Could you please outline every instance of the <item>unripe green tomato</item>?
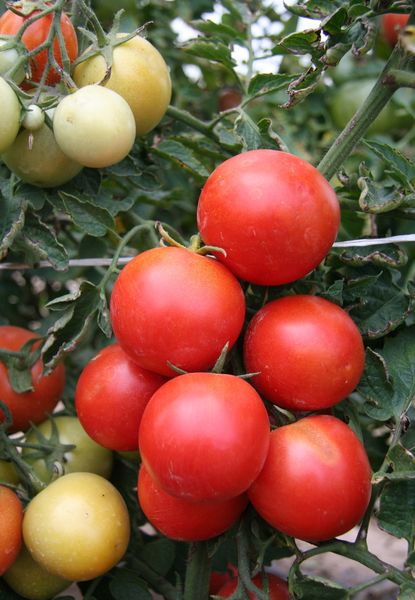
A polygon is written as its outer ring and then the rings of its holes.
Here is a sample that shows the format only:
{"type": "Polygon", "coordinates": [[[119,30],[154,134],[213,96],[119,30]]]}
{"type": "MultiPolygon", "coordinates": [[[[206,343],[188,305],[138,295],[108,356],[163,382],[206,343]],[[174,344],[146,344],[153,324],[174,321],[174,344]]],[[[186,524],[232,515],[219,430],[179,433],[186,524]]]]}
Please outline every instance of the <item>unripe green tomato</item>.
{"type": "MultiPolygon", "coordinates": [[[[0,41],[0,75],[7,73],[16,63],[19,60],[20,56],[18,51],[15,47],[2,50],[2,46],[6,45],[10,40],[2,38],[0,41]]],[[[16,84],[20,84],[25,78],[25,72],[24,67],[22,64],[13,75],[13,79],[16,84]]],[[[9,36],[11,41],[13,38],[13,36],[9,36]]]]}
{"type": "Polygon", "coordinates": [[[27,107],[27,109],[24,113],[22,121],[22,126],[26,129],[30,131],[36,131],[40,129],[43,125],[45,121],[45,113],[38,105],[32,104],[27,107]]]}
{"type": "Polygon", "coordinates": [[[24,129],[18,135],[14,142],[1,157],[8,168],[24,181],[35,186],[47,188],[63,185],[77,175],[83,167],[64,154],[55,141],[54,134],[45,123],[40,129],[34,132],[24,129]]]}
{"type": "MultiPolygon", "coordinates": [[[[343,129],[365,100],[369,94],[375,83],[374,79],[362,79],[354,81],[349,81],[336,88],[329,99],[329,109],[334,123],[337,128],[343,129]]],[[[368,134],[389,134],[396,130],[413,125],[413,118],[402,106],[401,108],[393,96],[391,99],[368,129],[368,134]]],[[[399,90],[395,95],[401,92],[406,93],[406,90],[399,90]]]]}
{"type": "Polygon", "coordinates": [[[14,142],[18,133],[20,126],[21,107],[18,99],[15,93],[9,84],[0,76],[0,104],[1,108],[0,113],[0,153],[1,153],[8,149],[14,142]]]}
{"type": "Polygon", "coordinates": [[[5,460],[0,460],[0,483],[8,483],[16,485],[19,483],[19,476],[13,463],[5,460]]]}
{"type": "Polygon", "coordinates": [[[3,576],[7,584],[19,595],[29,600],[50,600],[69,586],[71,582],[58,576],[52,574],[47,571],[33,559],[27,548],[23,545],[17,558],[3,576]]]}
{"type": "MultiPolygon", "coordinates": [[[[137,35],[126,42],[115,47],[113,51],[113,61],[110,78],[104,83],[106,88],[114,90],[127,101],[134,115],[137,135],[142,135],[147,133],[157,125],[165,114],[171,98],[171,82],[168,68],[161,54],[151,43],[141,36],[137,35]]],[[[106,64],[103,55],[97,55],[79,64],[75,69],[73,76],[75,83],[80,87],[102,81],[106,73],[106,64]]],[[[127,34],[119,33],[119,38],[127,34]]]]}
{"type": "MultiPolygon", "coordinates": [[[[62,465],[64,474],[75,472],[86,472],[95,473],[106,478],[110,476],[113,463],[113,453],[92,440],[84,430],[77,417],[71,416],[55,416],[54,420],[58,433],[60,444],[70,444],[76,447],[64,453],[64,461],[62,465]]],[[[44,458],[35,458],[39,451],[23,447],[22,456],[27,463],[31,465],[36,474],[43,482],[47,483],[51,481],[53,474],[50,470],[44,458]]],[[[41,443],[38,433],[49,440],[53,433],[51,418],[47,420],[36,426],[36,430],[31,430],[26,434],[25,441],[31,444],[41,443]]]]}

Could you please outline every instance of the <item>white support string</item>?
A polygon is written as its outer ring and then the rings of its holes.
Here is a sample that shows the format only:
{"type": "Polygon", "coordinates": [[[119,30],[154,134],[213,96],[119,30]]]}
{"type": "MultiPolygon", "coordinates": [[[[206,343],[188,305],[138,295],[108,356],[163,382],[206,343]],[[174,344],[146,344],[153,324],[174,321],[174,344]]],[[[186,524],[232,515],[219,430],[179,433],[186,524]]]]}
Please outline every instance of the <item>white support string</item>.
{"type": "MultiPolygon", "coordinates": [[[[407,234],[381,238],[373,238],[359,239],[340,242],[335,242],[333,245],[334,248],[340,248],[361,247],[377,245],[385,245],[395,243],[415,242],[415,234],[407,234]]],[[[68,263],[68,268],[83,267],[104,267],[109,266],[112,262],[112,258],[85,258],[83,259],[71,259],[68,263]]],[[[0,264],[0,270],[21,270],[45,268],[52,268],[49,261],[44,260],[38,262],[35,267],[22,263],[4,262],[0,264]]],[[[133,257],[119,257],[117,265],[124,265],[131,261],[133,257]]]]}

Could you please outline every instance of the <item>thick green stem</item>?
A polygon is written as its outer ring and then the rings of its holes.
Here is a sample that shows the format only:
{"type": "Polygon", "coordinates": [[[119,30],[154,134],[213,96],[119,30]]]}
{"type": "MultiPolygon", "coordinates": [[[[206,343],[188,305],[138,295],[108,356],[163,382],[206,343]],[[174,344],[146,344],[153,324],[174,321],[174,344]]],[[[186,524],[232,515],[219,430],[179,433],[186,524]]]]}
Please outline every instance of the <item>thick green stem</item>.
{"type": "Polygon", "coordinates": [[[189,550],[188,564],[186,571],[185,584],[183,600],[208,600],[209,594],[209,583],[211,564],[211,560],[209,557],[207,542],[198,542],[190,545],[189,550]]]}
{"type": "Polygon", "coordinates": [[[238,560],[238,576],[242,583],[245,590],[253,593],[258,600],[269,600],[268,594],[258,589],[256,585],[252,582],[250,570],[249,557],[249,547],[247,527],[244,519],[242,519],[236,537],[237,540],[238,560]]]}
{"type": "Polygon", "coordinates": [[[216,141],[216,137],[212,130],[210,123],[205,123],[192,115],[188,112],[177,108],[171,105],[167,108],[167,114],[171,117],[189,126],[193,129],[199,132],[216,141]]]}

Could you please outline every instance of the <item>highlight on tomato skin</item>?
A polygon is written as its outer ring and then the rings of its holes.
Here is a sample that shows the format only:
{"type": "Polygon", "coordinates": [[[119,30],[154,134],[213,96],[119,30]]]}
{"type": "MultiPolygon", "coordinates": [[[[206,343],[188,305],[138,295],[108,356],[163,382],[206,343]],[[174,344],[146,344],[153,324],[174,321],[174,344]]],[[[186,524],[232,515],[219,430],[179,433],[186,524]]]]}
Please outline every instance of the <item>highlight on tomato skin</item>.
{"type": "Polygon", "coordinates": [[[360,522],[369,503],[371,492],[371,468],[363,445],[355,433],[341,419],[328,415],[311,415],[272,431],[269,451],[262,472],[248,491],[249,499],[256,511],[275,529],[293,537],[310,542],[324,541],[344,534],[360,522]]]}
{"type": "Polygon", "coordinates": [[[248,503],[247,495],[243,494],[223,501],[215,502],[190,502],[166,493],[151,477],[144,465],[141,465],[138,480],[138,497],[140,506],[148,520],[157,530],[168,538],[180,541],[203,541],[217,536],[228,530],[237,520],[245,509],[248,503]]]}

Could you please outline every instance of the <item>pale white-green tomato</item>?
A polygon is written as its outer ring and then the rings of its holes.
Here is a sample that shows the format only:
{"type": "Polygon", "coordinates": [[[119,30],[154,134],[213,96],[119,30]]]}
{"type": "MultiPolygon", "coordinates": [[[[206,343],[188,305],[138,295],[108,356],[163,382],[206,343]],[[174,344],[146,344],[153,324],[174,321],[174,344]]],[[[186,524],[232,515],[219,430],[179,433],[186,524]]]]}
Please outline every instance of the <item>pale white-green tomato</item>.
{"type": "Polygon", "coordinates": [[[34,560],[26,547],[22,545],[20,552],[17,558],[8,570],[4,573],[3,578],[10,587],[19,595],[29,600],[50,600],[69,586],[71,582],[50,573],[34,560]]]}
{"type": "MultiPolygon", "coordinates": [[[[141,36],[137,35],[124,43],[114,47],[111,75],[104,85],[121,95],[129,103],[135,118],[137,135],[145,134],[154,128],[160,121],[164,115],[170,102],[172,89],[170,76],[168,67],[161,54],[151,43],[141,36]]],[[[102,81],[106,73],[106,63],[103,55],[97,55],[76,66],[73,76],[75,83],[80,87],[102,81]]],[[[124,37],[126,33],[121,33],[117,36],[124,37]]]]}
{"type": "Polygon", "coordinates": [[[95,168],[103,168],[118,163],[128,155],[134,143],[136,130],[134,116],[127,102],[118,93],[99,85],[88,85],[63,98],[56,108],[53,120],[53,127],[56,140],[62,151],[75,161],[85,166],[95,168]]]}
{"type": "Polygon", "coordinates": [[[95,578],[105,573],[119,562],[127,549],[130,532],[130,521],[126,505],[120,493],[109,481],[98,475],[90,473],[70,473],[54,481],[31,500],[26,509],[23,521],[23,539],[34,560],[51,573],[72,581],[81,581],[95,578]]]}
{"type": "Polygon", "coordinates": [[[22,126],[26,129],[30,131],[36,131],[40,129],[45,122],[45,114],[41,107],[35,104],[32,104],[28,106],[23,115],[22,126]]]}
{"type": "Polygon", "coordinates": [[[9,169],[24,181],[35,186],[47,188],[63,185],[77,175],[83,167],[64,154],[56,142],[52,131],[45,123],[40,129],[34,132],[24,129],[20,132],[12,145],[3,154],[1,158],[9,169]]]}
{"type": "Polygon", "coordinates": [[[1,76],[0,78],[0,153],[1,153],[11,146],[16,138],[20,127],[21,106],[15,93],[9,84],[1,76]]]}
{"type": "MultiPolygon", "coordinates": [[[[8,48],[3,51],[2,47],[5,46],[8,42],[10,40],[2,38],[0,41],[0,76],[6,73],[14,66],[15,66],[20,57],[18,50],[14,47],[8,48]]],[[[15,84],[20,84],[25,78],[25,70],[22,64],[13,74],[13,80],[17,83],[15,84]]],[[[10,39],[13,39],[13,36],[10,36],[10,39]]]]}

